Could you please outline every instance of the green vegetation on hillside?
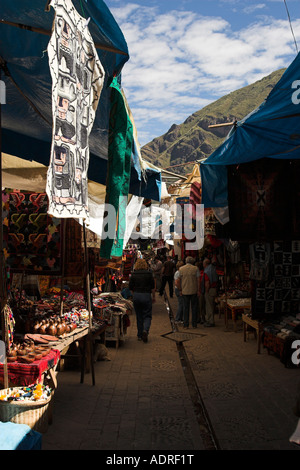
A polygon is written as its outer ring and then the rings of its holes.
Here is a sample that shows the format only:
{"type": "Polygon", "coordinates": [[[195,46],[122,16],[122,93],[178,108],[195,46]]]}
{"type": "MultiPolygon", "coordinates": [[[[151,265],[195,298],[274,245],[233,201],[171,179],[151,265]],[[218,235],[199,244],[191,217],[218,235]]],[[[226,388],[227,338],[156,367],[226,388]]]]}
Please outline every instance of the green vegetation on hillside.
{"type": "Polygon", "coordinates": [[[167,132],[161,136],[154,139],[149,143],[142,147],[141,151],[144,159],[152,163],[160,168],[167,168],[179,174],[185,174],[192,170],[193,164],[188,165],[188,162],[192,162],[208,157],[223,141],[231,127],[209,128],[209,125],[225,123],[231,122],[235,120],[240,120],[246,116],[263,102],[269,94],[272,89],[281,77],[285,69],[281,69],[254,83],[231,93],[219,99],[188,117],[183,123],[178,125],[173,124],[167,132]]]}

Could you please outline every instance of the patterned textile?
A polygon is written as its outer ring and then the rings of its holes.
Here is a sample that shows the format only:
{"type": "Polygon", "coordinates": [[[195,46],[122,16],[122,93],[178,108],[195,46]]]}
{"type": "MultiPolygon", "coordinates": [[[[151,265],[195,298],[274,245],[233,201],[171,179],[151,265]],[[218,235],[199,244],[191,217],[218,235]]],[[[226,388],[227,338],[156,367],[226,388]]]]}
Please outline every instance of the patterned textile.
{"type": "Polygon", "coordinates": [[[6,263],[13,272],[24,272],[39,274],[60,274],[61,270],[61,220],[50,216],[47,212],[48,206],[48,201],[46,193],[36,193],[5,190],[2,194],[3,220],[3,238],[4,252],[6,263]]]}
{"type": "MultiPolygon", "coordinates": [[[[124,100],[117,78],[115,77],[110,85],[111,89],[111,105],[109,129],[108,170],[106,188],[106,204],[110,204],[114,207],[117,217],[115,233],[113,237],[111,227],[108,227],[108,235],[102,237],[100,252],[102,258],[109,259],[114,256],[122,256],[123,248],[123,241],[125,233],[126,223],[126,214],[127,198],[129,190],[131,163],[131,157],[133,142],[133,127],[128,115],[124,100]]],[[[105,219],[103,228],[105,229],[105,219]]]]}
{"type": "MultiPolygon", "coordinates": [[[[41,380],[43,372],[57,364],[60,357],[60,352],[55,349],[51,349],[50,353],[42,358],[42,359],[29,364],[16,362],[14,363],[10,363],[7,365],[8,369],[8,379],[10,383],[16,386],[25,386],[33,384],[41,380]]],[[[3,378],[3,364],[0,364],[0,382],[3,378]]]]}
{"type": "Polygon", "coordinates": [[[89,160],[89,135],[93,125],[95,115],[103,85],[104,77],[104,70],[100,62],[91,36],[87,27],[86,20],[79,15],[73,5],[71,0],[52,0],[51,5],[56,11],[52,35],[48,47],[49,63],[52,80],[52,95],[53,131],[50,163],[47,175],[47,192],[49,199],[49,213],[57,217],[66,218],[82,218],[88,220],[88,204],[87,175],[89,160]]]}
{"type": "Polygon", "coordinates": [[[196,205],[201,204],[201,183],[199,182],[195,182],[191,184],[191,186],[189,199],[189,203],[192,205],[192,228],[194,232],[196,229],[196,221],[197,217],[196,212],[196,205]]]}
{"type": "Polygon", "coordinates": [[[263,159],[252,162],[228,167],[228,196],[230,224],[230,239],[240,241],[264,241],[280,239],[284,239],[288,236],[293,237],[292,232],[292,193],[291,189],[293,184],[290,162],[281,160],[267,159],[263,159]]]}
{"type": "Polygon", "coordinates": [[[66,219],[65,238],[66,241],[65,246],[65,276],[70,276],[70,277],[83,275],[83,260],[82,255],[83,251],[82,242],[82,226],[76,220],[72,219],[66,219]]]}
{"type": "Polygon", "coordinates": [[[263,282],[254,281],[254,286],[252,302],[252,317],[256,319],[262,319],[275,316],[280,316],[284,314],[294,314],[299,313],[300,309],[300,240],[290,241],[286,240],[284,241],[276,241],[271,244],[270,253],[270,261],[267,270],[269,274],[268,279],[263,282]]]}
{"type": "Polygon", "coordinates": [[[191,204],[201,204],[201,183],[199,182],[194,182],[191,184],[190,195],[189,199],[191,204]]]}

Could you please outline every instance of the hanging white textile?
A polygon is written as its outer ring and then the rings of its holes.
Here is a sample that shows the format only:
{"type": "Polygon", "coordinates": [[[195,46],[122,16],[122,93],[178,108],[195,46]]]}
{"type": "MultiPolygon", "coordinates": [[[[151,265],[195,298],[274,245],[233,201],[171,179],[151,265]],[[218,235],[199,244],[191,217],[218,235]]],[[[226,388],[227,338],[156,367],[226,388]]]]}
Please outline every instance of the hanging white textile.
{"type": "Polygon", "coordinates": [[[47,49],[48,51],[50,71],[52,79],[52,102],[53,126],[50,162],[47,174],[47,183],[46,190],[49,201],[49,214],[59,218],[82,218],[88,223],[89,215],[88,206],[87,174],[89,162],[89,135],[92,128],[103,85],[105,73],[99,58],[85,19],[78,14],[73,5],[71,0],[52,0],[50,4],[55,9],[55,16],[52,35],[47,49]]]}

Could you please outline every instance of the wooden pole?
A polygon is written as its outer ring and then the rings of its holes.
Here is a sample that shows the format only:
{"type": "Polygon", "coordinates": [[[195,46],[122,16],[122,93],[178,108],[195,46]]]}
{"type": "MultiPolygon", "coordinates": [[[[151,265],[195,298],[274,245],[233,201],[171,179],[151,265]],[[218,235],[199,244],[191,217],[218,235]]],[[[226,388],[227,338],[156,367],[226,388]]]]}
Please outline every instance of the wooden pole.
{"type": "Polygon", "coordinates": [[[92,315],[91,300],[90,279],[90,275],[89,262],[87,245],[86,234],[86,230],[85,223],[83,220],[83,227],[84,249],[84,254],[86,274],[86,287],[87,303],[89,315],[89,331],[87,340],[88,352],[92,374],[92,382],[95,386],[95,375],[94,371],[93,352],[93,342],[91,330],[92,326],[92,315]]]}
{"type": "Polygon", "coordinates": [[[232,121],[234,122],[223,123],[219,124],[209,125],[208,128],[215,128],[224,127],[236,125],[236,121],[232,121]]]}
{"type": "Polygon", "coordinates": [[[224,259],[224,281],[225,299],[225,308],[224,315],[226,328],[228,328],[228,320],[227,301],[227,269],[226,252],[226,248],[224,243],[223,247],[224,259]]]}
{"type": "MultiPolygon", "coordinates": [[[[1,329],[2,333],[2,340],[5,345],[6,331],[6,327],[5,314],[4,309],[6,301],[5,286],[5,269],[4,262],[3,239],[3,221],[2,198],[2,110],[1,95],[0,97],[0,187],[1,191],[0,212],[0,219],[1,223],[0,234],[0,274],[1,272],[0,287],[1,290],[0,295],[1,329]]],[[[4,383],[4,388],[8,388],[8,377],[7,360],[5,355],[3,367],[4,383]]],[[[1,66],[0,67],[0,82],[2,77],[1,66]]]]}
{"type": "Polygon", "coordinates": [[[84,248],[84,255],[86,274],[85,272],[86,282],[86,287],[87,303],[89,315],[89,328],[91,329],[92,324],[91,319],[91,301],[90,282],[89,263],[87,246],[86,233],[86,229],[84,221],[83,224],[83,228],[84,248]]]}
{"type": "Polygon", "coordinates": [[[64,288],[65,268],[65,252],[66,232],[66,220],[64,217],[62,220],[61,218],[62,224],[62,228],[61,232],[62,236],[62,245],[61,259],[62,267],[61,282],[60,301],[60,315],[64,314],[63,313],[63,296],[64,288]]]}

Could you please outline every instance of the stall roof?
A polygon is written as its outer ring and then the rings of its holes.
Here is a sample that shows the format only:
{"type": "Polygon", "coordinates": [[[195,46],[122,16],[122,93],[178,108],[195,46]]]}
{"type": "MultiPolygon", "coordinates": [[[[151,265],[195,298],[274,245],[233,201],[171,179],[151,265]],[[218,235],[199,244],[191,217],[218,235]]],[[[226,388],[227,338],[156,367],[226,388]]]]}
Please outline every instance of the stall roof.
{"type": "MultiPolygon", "coordinates": [[[[51,81],[47,50],[54,18],[54,11],[46,0],[2,0],[0,19],[0,53],[1,79],[5,83],[6,101],[1,108],[2,152],[48,166],[50,158],[50,151],[52,135],[52,124],[51,81]]],[[[106,185],[110,96],[110,90],[108,86],[112,77],[120,73],[129,56],[128,47],[122,32],[103,0],[73,0],[73,4],[77,11],[89,21],[88,26],[93,38],[101,62],[105,70],[106,77],[89,142],[90,149],[89,180],[106,185]]],[[[160,172],[145,167],[147,179],[142,180],[140,170],[133,157],[131,185],[130,191],[137,195],[150,194],[153,199],[160,200],[160,172]]]]}
{"type": "Polygon", "coordinates": [[[202,203],[207,207],[224,207],[228,205],[227,176],[227,166],[249,162],[264,158],[285,159],[289,160],[300,158],[300,130],[299,126],[300,108],[300,55],[298,54],[266,99],[261,105],[234,126],[221,146],[219,146],[213,154],[200,164],[202,191],[202,203]]]}

